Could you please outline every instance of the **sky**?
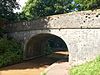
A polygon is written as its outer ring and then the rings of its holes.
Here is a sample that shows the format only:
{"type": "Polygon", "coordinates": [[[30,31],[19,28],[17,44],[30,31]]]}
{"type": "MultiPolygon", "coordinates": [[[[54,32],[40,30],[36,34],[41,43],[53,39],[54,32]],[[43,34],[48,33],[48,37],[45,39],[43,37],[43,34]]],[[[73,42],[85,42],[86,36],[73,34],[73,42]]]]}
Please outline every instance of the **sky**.
{"type": "Polygon", "coordinates": [[[22,11],[22,7],[25,6],[25,2],[27,2],[27,0],[17,0],[17,1],[20,5],[20,10],[16,10],[18,9],[14,10],[14,12],[21,12],[22,11]]]}

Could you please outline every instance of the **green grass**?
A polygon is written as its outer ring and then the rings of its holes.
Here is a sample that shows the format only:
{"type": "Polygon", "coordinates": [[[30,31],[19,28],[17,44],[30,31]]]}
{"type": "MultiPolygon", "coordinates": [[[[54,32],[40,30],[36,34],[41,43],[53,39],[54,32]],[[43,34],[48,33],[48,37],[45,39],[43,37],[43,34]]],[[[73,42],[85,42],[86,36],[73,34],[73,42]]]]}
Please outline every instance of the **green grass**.
{"type": "Polygon", "coordinates": [[[70,75],[100,75],[100,56],[98,57],[94,60],[81,65],[74,67],[70,69],[70,75]]]}

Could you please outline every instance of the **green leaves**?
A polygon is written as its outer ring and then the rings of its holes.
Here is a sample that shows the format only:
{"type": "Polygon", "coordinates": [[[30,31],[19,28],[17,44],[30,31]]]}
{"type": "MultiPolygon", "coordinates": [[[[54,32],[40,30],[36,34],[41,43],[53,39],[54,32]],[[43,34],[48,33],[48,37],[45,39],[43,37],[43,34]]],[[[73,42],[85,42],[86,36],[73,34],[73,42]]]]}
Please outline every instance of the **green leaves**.
{"type": "Polygon", "coordinates": [[[78,5],[77,9],[78,7],[78,10],[84,10],[95,9],[100,8],[100,0],[74,0],[77,6],[78,5]]]}
{"type": "Polygon", "coordinates": [[[13,9],[15,9],[19,8],[19,6],[17,2],[15,1],[17,0],[0,0],[0,17],[7,20],[8,21],[15,20],[16,18],[15,14],[13,13],[13,9]]]}
{"type": "Polygon", "coordinates": [[[23,56],[22,52],[21,48],[22,49],[20,44],[13,40],[9,40],[6,38],[1,38],[0,41],[0,67],[12,64],[16,63],[21,61],[23,56]]]}
{"type": "Polygon", "coordinates": [[[51,15],[60,14],[70,12],[72,8],[71,3],[72,5],[72,0],[28,0],[28,2],[27,2],[25,7],[23,8],[23,12],[27,18],[28,19],[37,19],[37,18],[51,15]]]}

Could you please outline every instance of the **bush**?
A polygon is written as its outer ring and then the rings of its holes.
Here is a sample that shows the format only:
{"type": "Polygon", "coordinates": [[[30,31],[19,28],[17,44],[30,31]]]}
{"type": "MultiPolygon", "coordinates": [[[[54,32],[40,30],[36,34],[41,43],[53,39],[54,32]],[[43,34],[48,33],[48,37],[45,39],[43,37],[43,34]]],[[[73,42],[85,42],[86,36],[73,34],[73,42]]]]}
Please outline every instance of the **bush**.
{"type": "Polygon", "coordinates": [[[23,56],[22,53],[21,44],[17,43],[16,41],[12,39],[13,40],[9,40],[6,38],[1,38],[0,41],[0,67],[4,66],[9,65],[20,62],[21,61],[23,56]]]}

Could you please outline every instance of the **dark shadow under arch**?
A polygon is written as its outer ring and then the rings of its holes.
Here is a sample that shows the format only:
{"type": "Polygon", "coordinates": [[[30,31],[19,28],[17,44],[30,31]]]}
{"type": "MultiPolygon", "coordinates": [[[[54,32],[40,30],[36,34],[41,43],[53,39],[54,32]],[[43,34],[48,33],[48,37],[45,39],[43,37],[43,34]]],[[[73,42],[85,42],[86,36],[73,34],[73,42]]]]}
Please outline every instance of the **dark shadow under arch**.
{"type": "MultiPolygon", "coordinates": [[[[25,53],[24,51],[25,54],[24,55],[26,60],[29,59],[30,59],[42,56],[47,55],[49,55],[51,53],[56,52],[54,53],[58,56],[61,55],[62,56],[66,56],[63,54],[59,54],[59,52],[57,54],[57,51],[69,52],[68,51],[68,49],[66,44],[63,40],[63,39],[57,36],[52,34],[42,33],[43,34],[38,34],[30,38],[30,39],[27,43],[25,49],[25,53]]],[[[68,54],[67,52],[66,55],[67,59],[69,55],[68,54]]]]}

